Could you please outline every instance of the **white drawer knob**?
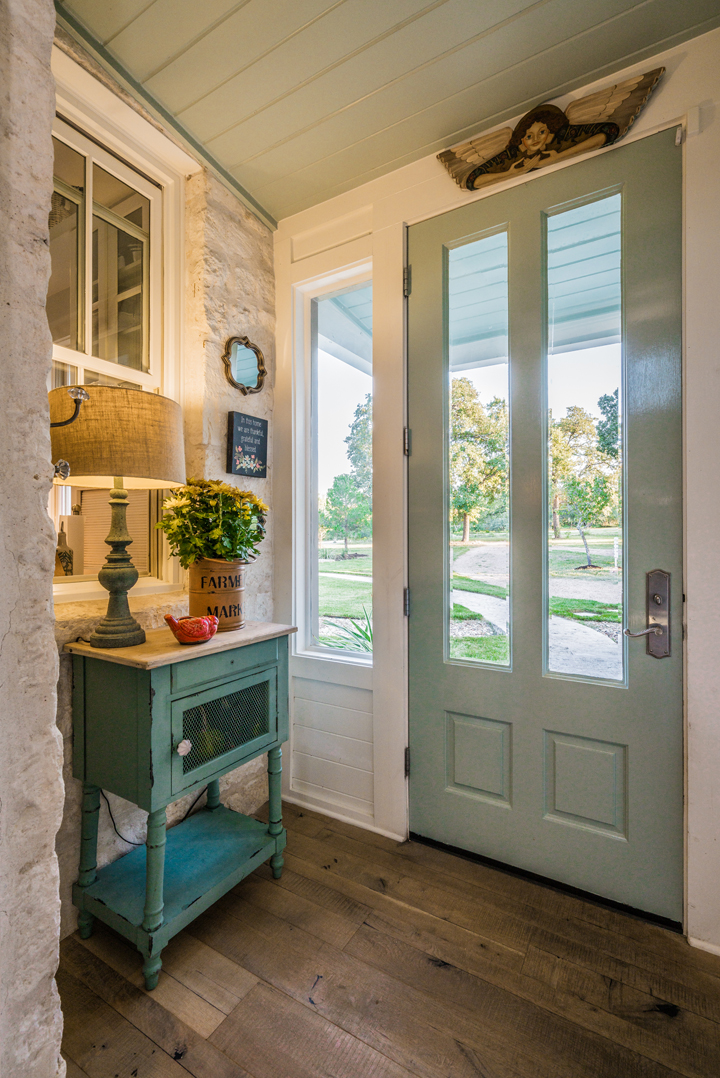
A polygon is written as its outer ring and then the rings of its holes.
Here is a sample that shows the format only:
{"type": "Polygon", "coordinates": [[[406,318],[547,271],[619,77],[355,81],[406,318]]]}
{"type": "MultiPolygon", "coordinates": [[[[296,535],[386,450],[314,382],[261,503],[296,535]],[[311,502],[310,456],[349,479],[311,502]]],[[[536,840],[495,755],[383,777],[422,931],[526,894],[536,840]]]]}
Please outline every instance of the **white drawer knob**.
{"type": "Polygon", "coordinates": [[[176,748],[176,752],[182,757],[186,756],[191,752],[192,748],[192,743],[189,739],[184,739],[177,744],[176,748]]]}

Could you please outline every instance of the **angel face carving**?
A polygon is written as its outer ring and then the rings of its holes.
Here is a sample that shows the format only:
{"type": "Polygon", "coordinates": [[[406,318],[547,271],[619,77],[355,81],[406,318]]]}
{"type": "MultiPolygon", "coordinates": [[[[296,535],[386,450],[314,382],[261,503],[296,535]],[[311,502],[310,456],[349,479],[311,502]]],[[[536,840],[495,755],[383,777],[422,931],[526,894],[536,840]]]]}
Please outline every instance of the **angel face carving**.
{"type": "Polygon", "coordinates": [[[538,106],[523,117],[514,129],[506,128],[479,136],[437,156],[460,187],[470,190],[477,190],[503,179],[533,171],[574,156],[612,143],[623,137],[641,110],[664,71],[660,68],[643,75],[638,75],[569,104],[564,111],[549,102],[538,106]]]}
{"type": "Polygon", "coordinates": [[[525,135],[520,141],[520,148],[523,153],[528,156],[534,156],[542,152],[548,143],[553,137],[552,133],[545,124],[539,121],[535,121],[528,129],[525,135]]]}

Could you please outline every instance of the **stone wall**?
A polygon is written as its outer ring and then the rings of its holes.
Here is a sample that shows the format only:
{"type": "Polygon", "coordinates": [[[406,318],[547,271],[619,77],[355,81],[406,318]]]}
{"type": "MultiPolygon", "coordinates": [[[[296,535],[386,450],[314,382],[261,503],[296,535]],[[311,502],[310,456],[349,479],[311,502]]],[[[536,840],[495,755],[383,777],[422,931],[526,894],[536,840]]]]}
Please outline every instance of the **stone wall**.
{"type": "Polygon", "coordinates": [[[57,654],[53,638],[52,584],[55,536],[46,508],[51,484],[49,424],[46,381],[51,362],[51,342],[44,310],[49,268],[47,225],[52,185],[51,127],[54,111],[54,87],[49,64],[55,18],[52,0],[0,0],[0,291],[2,298],[0,329],[3,381],[0,407],[3,447],[0,480],[0,519],[3,571],[0,592],[0,746],[0,1075],[4,1078],[48,1078],[66,1073],[59,1052],[62,1019],[54,978],[58,956],[59,923],[58,866],[53,843],[62,812],[61,739],[54,722],[57,654]]]}
{"type": "MultiPolygon", "coordinates": [[[[274,289],[271,232],[208,172],[200,172],[188,181],[186,209],[186,250],[185,339],[183,397],[188,475],[220,479],[252,490],[271,505],[271,481],[226,475],[227,412],[234,409],[269,419],[272,414],[274,365],[274,289]],[[263,350],[269,375],[261,393],[244,397],[226,381],[221,355],[228,336],[247,335],[263,350]]],[[[62,937],[75,931],[78,914],[71,902],[71,885],[77,877],[80,839],[81,783],[72,776],[71,658],[61,655],[58,688],[58,725],[63,736],[66,797],[64,816],[57,843],[62,904],[62,937]]],[[[266,760],[263,756],[221,779],[222,802],[237,810],[252,814],[267,798],[266,760]]],[[[272,621],[272,514],[260,558],[247,569],[245,594],[248,620],[272,621]]],[[[89,633],[102,616],[107,603],[99,601],[57,605],[56,639],[59,647],[89,633]]],[[[132,612],[145,629],[162,626],[165,613],[187,613],[187,596],[181,592],[158,597],[147,596],[129,600],[132,612]]],[[[109,798],[119,832],[133,842],[144,841],[147,813],[110,793],[109,798]]],[[[115,833],[104,801],[101,805],[97,863],[101,867],[133,849],[115,833]]],[[[180,820],[193,800],[193,793],[168,809],[169,826],[180,820]]]]}

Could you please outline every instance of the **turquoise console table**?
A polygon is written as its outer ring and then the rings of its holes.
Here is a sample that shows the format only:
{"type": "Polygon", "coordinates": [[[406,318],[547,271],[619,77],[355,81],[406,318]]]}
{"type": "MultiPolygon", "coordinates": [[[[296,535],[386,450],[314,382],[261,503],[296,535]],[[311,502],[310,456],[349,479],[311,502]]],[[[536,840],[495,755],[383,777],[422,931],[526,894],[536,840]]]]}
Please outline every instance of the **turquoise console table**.
{"type": "Polygon", "coordinates": [[[89,938],[96,917],[133,942],[144,957],[143,972],[148,990],[157,986],[163,946],[178,932],[268,858],[275,878],[281,874],[286,836],[281,817],[281,746],[288,738],[288,635],[296,630],[288,625],[248,623],[244,629],[220,634],[202,645],[179,645],[168,628],[148,631],[145,644],[121,649],[97,649],[80,642],[65,646],[73,655],[74,775],[84,783],[80,870],[73,892],[82,938],[89,938]],[[114,793],[148,811],[147,843],[104,868],[97,870],[97,837],[101,788],[114,793]],[[220,805],[219,777],[263,753],[268,753],[269,824],[262,823],[220,805]],[[166,832],[166,806],[207,785],[207,806],[166,832]]]}

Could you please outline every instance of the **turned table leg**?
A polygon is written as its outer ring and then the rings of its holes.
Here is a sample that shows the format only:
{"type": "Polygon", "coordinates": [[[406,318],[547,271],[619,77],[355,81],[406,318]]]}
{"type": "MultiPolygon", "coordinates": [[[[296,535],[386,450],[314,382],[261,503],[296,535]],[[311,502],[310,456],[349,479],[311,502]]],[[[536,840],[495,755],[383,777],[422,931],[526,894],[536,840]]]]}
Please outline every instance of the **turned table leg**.
{"type": "Polygon", "coordinates": [[[220,798],[219,779],[215,779],[210,781],[207,786],[207,808],[211,811],[221,806],[220,798]]]}
{"type": "MultiPolygon", "coordinates": [[[[278,746],[268,750],[269,821],[268,833],[272,836],[280,835],[283,831],[282,820],[281,786],[282,768],[282,748],[278,746]]],[[[272,856],[270,861],[273,877],[277,879],[281,876],[284,861],[282,853],[277,853],[272,856]]]]}
{"type": "MultiPolygon", "coordinates": [[[[90,886],[97,879],[97,845],[100,799],[100,787],[84,782],[83,788],[81,834],[81,848],[78,884],[81,889],[90,886]]],[[[88,939],[92,933],[94,918],[89,912],[81,909],[78,919],[79,930],[81,938],[88,939]]]]}
{"type": "MultiPolygon", "coordinates": [[[[151,934],[162,926],[164,903],[163,897],[165,848],[166,838],[166,808],[149,813],[148,820],[146,847],[146,891],[142,928],[151,934]]],[[[150,990],[156,987],[162,963],[159,952],[146,955],[143,967],[146,988],[150,990]]]]}

